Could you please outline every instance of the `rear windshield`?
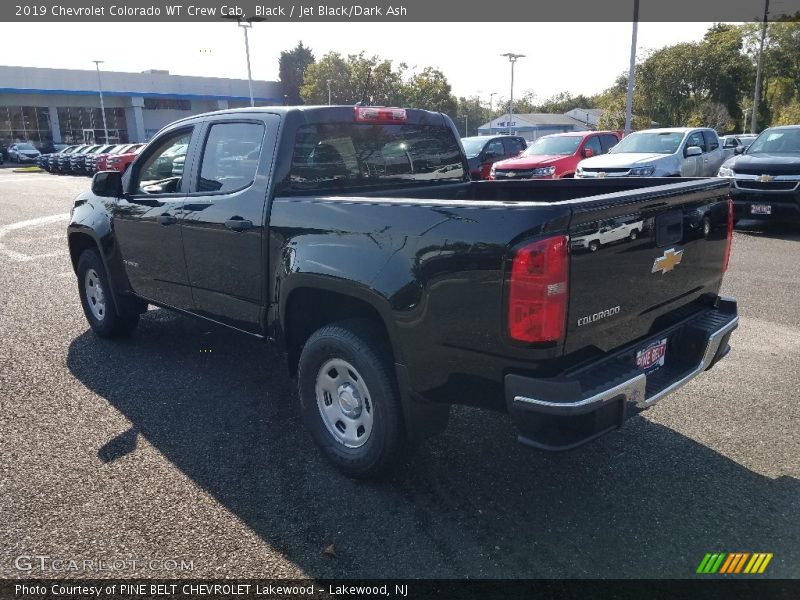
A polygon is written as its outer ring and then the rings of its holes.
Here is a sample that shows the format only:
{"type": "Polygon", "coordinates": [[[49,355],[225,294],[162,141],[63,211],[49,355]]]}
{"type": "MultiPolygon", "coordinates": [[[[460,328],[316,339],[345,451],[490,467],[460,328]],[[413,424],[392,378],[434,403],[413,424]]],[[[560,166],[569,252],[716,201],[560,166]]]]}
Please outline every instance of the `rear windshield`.
{"type": "Polygon", "coordinates": [[[466,175],[459,143],[449,129],[439,126],[403,124],[334,123],[302,126],[298,129],[289,179],[280,191],[292,193],[326,192],[380,187],[397,183],[405,185],[421,185],[433,183],[464,181],[466,175]]]}

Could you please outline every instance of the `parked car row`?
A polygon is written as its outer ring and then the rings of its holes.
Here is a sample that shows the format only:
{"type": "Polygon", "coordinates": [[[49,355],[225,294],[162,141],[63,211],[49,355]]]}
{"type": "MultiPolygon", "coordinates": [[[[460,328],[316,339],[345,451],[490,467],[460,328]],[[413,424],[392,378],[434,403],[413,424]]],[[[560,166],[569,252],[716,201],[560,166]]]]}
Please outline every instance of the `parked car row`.
{"type": "Polygon", "coordinates": [[[98,171],[107,170],[123,171],[134,159],[144,144],[85,144],[68,146],[56,152],[38,156],[37,161],[39,166],[50,173],[92,174],[98,171]]]}

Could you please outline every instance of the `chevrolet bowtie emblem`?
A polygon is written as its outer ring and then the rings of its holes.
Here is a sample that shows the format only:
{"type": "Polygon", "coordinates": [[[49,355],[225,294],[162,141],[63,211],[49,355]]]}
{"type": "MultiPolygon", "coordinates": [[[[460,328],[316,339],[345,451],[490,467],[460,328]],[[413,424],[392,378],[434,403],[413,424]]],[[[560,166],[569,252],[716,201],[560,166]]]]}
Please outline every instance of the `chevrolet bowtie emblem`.
{"type": "Polygon", "coordinates": [[[766,174],[763,174],[758,177],[757,176],[757,181],[762,182],[760,183],[765,183],[773,181],[774,177],[770,175],[766,174]]]}
{"type": "Polygon", "coordinates": [[[674,269],[681,262],[682,258],[683,250],[675,252],[674,248],[665,251],[661,257],[656,258],[653,264],[652,273],[661,272],[662,275],[674,269]]]}

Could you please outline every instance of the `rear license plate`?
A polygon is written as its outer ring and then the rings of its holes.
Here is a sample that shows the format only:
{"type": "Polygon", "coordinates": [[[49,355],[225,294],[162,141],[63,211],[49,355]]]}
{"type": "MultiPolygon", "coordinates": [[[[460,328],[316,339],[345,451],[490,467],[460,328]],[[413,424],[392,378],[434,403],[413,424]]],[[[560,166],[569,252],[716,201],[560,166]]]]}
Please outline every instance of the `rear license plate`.
{"type": "Polygon", "coordinates": [[[650,344],[646,347],[638,351],[636,355],[636,366],[644,370],[648,371],[657,369],[664,365],[665,361],[666,348],[667,344],[667,339],[661,339],[650,344]]]}
{"type": "Polygon", "coordinates": [[[767,204],[752,204],[751,207],[751,214],[770,215],[772,212],[772,206],[767,204]]]}

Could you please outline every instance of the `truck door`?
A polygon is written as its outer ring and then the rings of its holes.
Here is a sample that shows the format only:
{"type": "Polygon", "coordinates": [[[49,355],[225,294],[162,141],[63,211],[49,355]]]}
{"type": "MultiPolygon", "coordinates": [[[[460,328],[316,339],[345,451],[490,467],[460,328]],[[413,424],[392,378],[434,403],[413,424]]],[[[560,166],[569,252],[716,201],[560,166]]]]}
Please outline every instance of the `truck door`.
{"type": "Polygon", "coordinates": [[[181,174],[173,174],[169,158],[171,149],[180,144],[189,144],[196,132],[192,125],[167,132],[152,142],[141,157],[131,167],[125,187],[127,194],[116,202],[113,211],[114,230],[132,289],[142,297],[189,311],[193,305],[184,258],[179,221],[186,194],[186,183],[181,174]]]}
{"type": "Polygon", "coordinates": [[[278,115],[262,114],[251,117],[245,114],[239,116],[223,115],[208,122],[203,130],[201,146],[190,172],[191,182],[183,213],[182,228],[184,251],[194,302],[194,312],[246,331],[257,332],[261,331],[261,316],[265,295],[264,287],[267,245],[263,239],[265,231],[265,209],[268,193],[268,184],[279,122],[278,115]]]}
{"type": "Polygon", "coordinates": [[[709,130],[703,130],[703,134],[705,141],[706,152],[703,156],[703,171],[702,175],[708,177],[716,176],[721,165],[725,158],[725,153],[720,146],[720,142],[716,132],[709,130]]]}
{"type": "Polygon", "coordinates": [[[705,151],[705,144],[702,132],[696,131],[688,136],[683,146],[682,155],[681,175],[685,177],[693,177],[702,176],[702,170],[703,158],[705,151]],[[688,148],[695,146],[699,147],[703,153],[693,156],[687,155],[688,148]]]}

